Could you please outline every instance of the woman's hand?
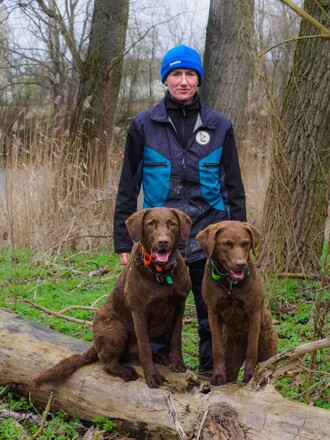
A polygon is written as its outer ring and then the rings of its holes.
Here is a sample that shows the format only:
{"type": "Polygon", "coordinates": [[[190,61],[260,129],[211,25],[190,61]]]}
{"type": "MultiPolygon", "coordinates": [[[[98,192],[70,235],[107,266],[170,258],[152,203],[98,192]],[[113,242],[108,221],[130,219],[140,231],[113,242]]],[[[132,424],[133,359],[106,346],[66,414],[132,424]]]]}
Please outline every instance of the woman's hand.
{"type": "Polygon", "coordinates": [[[129,258],[128,259],[129,254],[127,253],[119,253],[119,258],[122,265],[124,265],[124,266],[128,264],[129,258]]]}

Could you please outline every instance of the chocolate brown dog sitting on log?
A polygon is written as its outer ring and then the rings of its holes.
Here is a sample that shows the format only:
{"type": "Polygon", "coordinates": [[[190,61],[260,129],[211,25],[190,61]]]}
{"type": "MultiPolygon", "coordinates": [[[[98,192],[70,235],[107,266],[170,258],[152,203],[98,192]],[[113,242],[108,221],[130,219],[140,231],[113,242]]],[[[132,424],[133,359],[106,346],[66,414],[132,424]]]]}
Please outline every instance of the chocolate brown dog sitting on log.
{"type": "Polygon", "coordinates": [[[73,355],[63,360],[34,379],[34,385],[39,386],[45,382],[59,383],[82,366],[100,360],[103,364],[106,372],[120,377],[126,381],[136,380],[138,376],[136,371],[131,365],[124,365],[128,361],[140,359],[146,381],[149,387],[155,388],[163,384],[166,379],[157,369],[153,361],[169,365],[172,371],[181,372],[186,370],[182,355],[181,342],[182,324],[186,298],[192,286],[184,260],[177,248],[179,238],[188,239],[192,221],[186,214],[176,209],[162,208],[152,208],[137,212],[130,216],[126,222],[131,239],[136,242],[133,248],[129,265],[125,266],[116,283],[113,291],[102,308],[96,312],[93,323],[93,345],[86,353],[73,355]],[[172,328],[172,335],[169,359],[159,354],[153,354],[149,342],[168,330],[172,328]]]}
{"type": "Polygon", "coordinates": [[[243,382],[247,383],[254,374],[257,362],[264,361],[277,353],[277,336],[272,323],[272,317],[265,304],[265,294],[262,280],[250,253],[255,251],[260,235],[257,229],[248,223],[236,221],[225,221],[209,226],[198,234],[197,238],[201,246],[206,252],[208,256],[202,290],[203,296],[208,308],[208,314],[212,338],[213,362],[213,374],[211,380],[211,385],[222,385],[228,382],[236,381],[241,367],[245,363],[243,382]]]}

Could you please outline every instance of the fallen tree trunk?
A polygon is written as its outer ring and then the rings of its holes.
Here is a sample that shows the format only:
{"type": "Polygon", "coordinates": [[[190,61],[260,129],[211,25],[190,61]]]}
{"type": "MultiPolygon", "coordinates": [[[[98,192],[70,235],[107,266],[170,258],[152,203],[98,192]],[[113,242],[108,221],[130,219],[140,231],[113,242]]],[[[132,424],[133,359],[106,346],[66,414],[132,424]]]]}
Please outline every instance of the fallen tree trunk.
{"type": "Polygon", "coordinates": [[[121,431],[141,439],[185,439],[190,438],[209,439],[298,440],[311,440],[330,438],[329,412],[285,399],[269,385],[258,392],[249,389],[245,386],[237,384],[220,387],[209,387],[209,381],[198,378],[191,373],[173,373],[166,367],[159,367],[168,380],[167,384],[157,389],[149,389],[142,376],[141,368],[137,367],[140,377],[137,381],[124,383],[121,379],[105,374],[100,363],[89,365],[79,370],[61,385],[53,389],[49,385],[36,390],[28,384],[35,375],[69,355],[85,351],[91,345],[59,333],[35,323],[18,317],[11,312],[0,310],[0,384],[10,386],[21,395],[29,396],[34,404],[45,407],[52,391],[51,410],[63,410],[71,416],[90,421],[97,416],[105,416],[117,422],[121,431]]]}

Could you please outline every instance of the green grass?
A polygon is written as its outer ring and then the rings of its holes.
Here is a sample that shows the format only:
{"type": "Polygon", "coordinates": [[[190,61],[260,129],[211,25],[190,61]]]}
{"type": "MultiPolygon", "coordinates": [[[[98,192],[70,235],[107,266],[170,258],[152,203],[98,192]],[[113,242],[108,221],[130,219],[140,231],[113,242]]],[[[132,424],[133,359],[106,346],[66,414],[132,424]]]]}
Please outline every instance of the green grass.
{"type": "MultiPolygon", "coordinates": [[[[278,296],[273,300],[272,313],[276,321],[276,328],[279,340],[278,351],[282,352],[308,342],[329,337],[330,333],[330,327],[328,307],[330,300],[330,290],[321,287],[319,282],[307,280],[286,279],[277,283],[278,296]]],[[[329,350],[320,350],[314,354],[306,355],[302,361],[302,371],[280,380],[275,387],[286,397],[293,398],[298,401],[326,409],[330,409],[330,399],[329,376],[330,367],[329,350]]]]}
{"type": "MultiPolygon", "coordinates": [[[[52,326],[55,330],[78,337],[85,340],[91,340],[92,334],[81,325],[56,318],[24,303],[27,300],[40,306],[56,311],[60,311],[65,308],[73,305],[86,307],[91,306],[95,303],[98,307],[104,302],[105,296],[109,294],[121,268],[116,256],[105,250],[101,249],[91,255],[79,254],[72,256],[63,254],[47,261],[40,256],[31,254],[28,250],[21,250],[12,256],[9,251],[2,251],[1,256],[0,283],[1,294],[0,301],[0,307],[10,309],[27,318],[47,326],[52,326]],[[109,272],[103,276],[91,277],[88,273],[104,266],[109,267],[109,272]]],[[[93,317],[93,311],[89,310],[78,309],[68,313],[76,318],[91,321],[93,317]]]]}
{"type": "MultiPolygon", "coordinates": [[[[58,331],[86,341],[92,341],[91,327],[79,324],[55,317],[25,303],[27,301],[54,311],[61,311],[68,306],[101,306],[110,292],[122,268],[116,255],[101,247],[93,252],[83,252],[73,255],[68,252],[48,258],[25,249],[15,251],[3,250],[0,255],[0,308],[13,310],[20,316],[53,328],[58,331]],[[109,271],[103,275],[90,276],[91,271],[104,267],[109,271]]],[[[319,282],[291,279],[287,278],[282,280],[266,279],[267,301],[271,309],[279,338],[279,352],[284,351],[310,341],[323,338],[329,335],[329,321],[324,314],[324,305],[330,302],[330,292],[321,288],[319,282]],[[316,307],[319,302],[321,307],[316,307]]],[[[277,389],[286,397],[324,408],[330,409],[330,401],[328,381],[329,365],[326,360],[330,350],[324,350],[317,353],[314,358],[306,355],[302,361],[304,369],[295,375],[281,379],[277,384],[277,389]]],[[[113,438],[115,426],[111,420],[103,418],[87,424],[61,413],[51,415],[48,419],[48,425],[38,438],[43,439],[65,439],[82,438],[88,429],[103,432],[104,439],[113,438]]],[[[198,341],[196,316],[193,298],[191,293],[187,299],[183,333],[183,350],[186,364],[198,371],[198,341]]],[[[11,418],[4,417],[0,416],[0,439],[21,439],[32,438],[33,434],[39,429],[39,425],[31,420],[18,422],[11,418]]],[[[37,415],[37,410],[24,398],[13,395],[9,389],[0,386],[0,409],[30,412],[37,415]]],[[[69,311],[65,314],[86,321],[92,321],[95,311],[91,309],[86,310],[77,308],[69,311]]]]}

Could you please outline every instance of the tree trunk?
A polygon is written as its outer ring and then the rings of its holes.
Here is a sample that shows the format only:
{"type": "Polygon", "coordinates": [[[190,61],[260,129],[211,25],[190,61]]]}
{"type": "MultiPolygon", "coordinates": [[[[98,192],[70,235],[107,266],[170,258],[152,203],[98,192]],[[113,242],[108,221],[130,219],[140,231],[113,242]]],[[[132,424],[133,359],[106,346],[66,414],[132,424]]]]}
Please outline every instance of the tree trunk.
{"type": "MultiPolygon", "coordinates": [[[[286,90],[281,117],[277,130],[274,134],[270,180],[266,196],[262,228],[265,239],[260,249],[259,263],[265,272],[302,272],[314,274],[319,270],[322,251],[329,198],[329,180],[330,158],[329,152],[330,138],[330,89],[329,85],[330,75],[330,41],[322,38],[310,38],[297,41],[292,69],[286,90]]],[[[322,23],[329,27],[330,21],[314,0],[305,0],[305,10],[322,23]]],[[[304,20],[301,25],[300,36],[312,35],[318,32],[311,24],[304,20]]]]}
{"type": "MultiPolygon", "coordinates": [[[[59,141],[64,137],[66,113],[65,104],[65,86],[64,88],[65,81],[64,76],[65,70],[65,66],[63,62],[63,55],[61,51],[60,38],[60,32],[55,19],[53,16],[49,18],[49,26],[48,24],[49,39],[48,43],[49,49],[49,56],[52,63],[53,79],[52,83],[53,87],[54,105],[54,122],[53,137],[59,141]]],[[[56,4],[55,0],[49,0],[49,8],[55,16],[56,13],[56,4]]]]}
{"type": "Polygon", "coordinates": [[[122,63],[128,19],[129,4],[128,0],[121,1],[95,0],[88,51],[78,92],[77,102],[71,125],[70,136],[74,157],[77,149],[81,151],[82,158],[87,164],[87,174],[89,182],[93,187],[103,187],[105,181],[107,169],[109,148],[111,143],[121,78],[122,63]]]}
{"type": "MultiPolygon", "coordinates": [[[[85,351],[91,345],[59,333],[35,323],[17,317],[14,313],[0,310],[0,385],[10,385],[12,389],[22,395],[28,395],[34,404],[46,406],[52,392],[51,410],[63,410],[71,416],[90,421],[97,416],[104,416],[116,421],[121,432],[141,438],[156,439],[189,439],[198,438],[202,440],[226,439],[245,440],[273,440],[284,439],[307,440],[319,438],[326,438],[330,437],[329,412],[285,399],[263,381],[263,391],[255,391],[259,386],[252,383],[251,390],[246,386],[235,384],[217,388],[210,387],[208,380],[198,378],[192,373],[173,373],[166,367],[159,367],[168,380],[165,386],[155,389],[149,389],[142,377],[141,367],[137,367],[140,377],[137,381],[125,382],[118,378],[106,374],[99,363],[92,364],[79,370],[61,385],[54,388],[47,386],[36,389],[28,384],[38,373],[71,354],[85,351]]],[[[269,360],[267,363],[265,370],[269,371],[269,360]]]]}
{"type": "Polygon", "coordinates": [[[253,34],[254,12],[254,0],[237,1],[227,0],[211,0],[206,37],[204,59],[205,76],[201,91],[201,95],[207,105],[222,113],[232,121],[239,152],[247,122],[247,101],[252,71],[251,40],[253,34]]]}

